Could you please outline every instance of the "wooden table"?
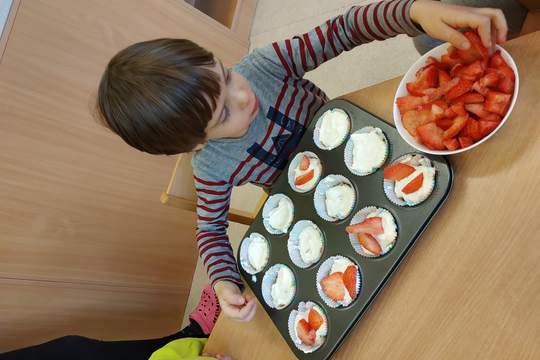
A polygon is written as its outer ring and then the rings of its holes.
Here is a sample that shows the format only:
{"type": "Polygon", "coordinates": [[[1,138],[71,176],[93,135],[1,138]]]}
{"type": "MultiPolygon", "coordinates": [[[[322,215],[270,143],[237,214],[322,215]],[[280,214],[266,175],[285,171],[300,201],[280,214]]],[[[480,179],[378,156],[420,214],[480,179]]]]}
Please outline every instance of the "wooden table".
{"type": "MultiPolygon", "coordinates": [[[[518,100],[508,121],[493,138],[475,149],[451,158],[456,174],[454,188],[448,201],[393,277],[335,355],[334,359],[540,359],[540,31],[511,41],[504,45],[517,63],[521,83],[518,100]]],[[[247,324],[236,323],[221,315],[205,350],[230,355],[237,360],[292,359],[296,358],[260,305],[255,320],[247,324]]],[[[395,79],[343,96],[392,123],[392,100],[400,79],[395,79]]]]}

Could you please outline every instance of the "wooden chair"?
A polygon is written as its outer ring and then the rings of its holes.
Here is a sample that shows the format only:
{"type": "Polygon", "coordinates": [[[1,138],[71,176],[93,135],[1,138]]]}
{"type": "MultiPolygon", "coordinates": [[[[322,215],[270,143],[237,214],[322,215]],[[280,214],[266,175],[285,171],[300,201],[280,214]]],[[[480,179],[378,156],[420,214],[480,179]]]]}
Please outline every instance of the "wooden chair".
{"type": "MultiPolygon", "coordinates": [[[[161,203],[194,212],[196,212],[197,198],[195,190],[191,165],[191,154],[181,154],[177,161],[170,181],[166,190],[161,194],[161,203]]],[[[243,186],[240,188],[235,188],[231,197],[231,208],[228,215],[229,221],[247,225],[250,225],[264,203],[267,197],[264,191],[253,188],[247,188],[243,186]],[[242,209],[234,208],[240,204],[242,209]],[[258,198],[256,201],[251,200],[258,198]]]]}

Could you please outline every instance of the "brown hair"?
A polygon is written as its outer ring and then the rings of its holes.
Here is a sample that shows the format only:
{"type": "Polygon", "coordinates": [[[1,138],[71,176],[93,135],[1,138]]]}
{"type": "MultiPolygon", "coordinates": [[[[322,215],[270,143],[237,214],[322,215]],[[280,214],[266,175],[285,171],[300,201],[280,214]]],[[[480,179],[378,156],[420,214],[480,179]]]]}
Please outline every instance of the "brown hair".
{"type": "Polygon", "coordinates": [[[165,154],[170,155],[192,151],[196,145],[204,143],[206,137],[205,130],[215,110],[220,91],[219,76],[210,69],[216,62],[212,53],[192,42],[184,39],[158,39],[134,44],[121,51],[110,60],[100,81],[97,98],[98,117],[100,121],[123,139],[129,145],[139,150],[153,154],[165,154]]]}

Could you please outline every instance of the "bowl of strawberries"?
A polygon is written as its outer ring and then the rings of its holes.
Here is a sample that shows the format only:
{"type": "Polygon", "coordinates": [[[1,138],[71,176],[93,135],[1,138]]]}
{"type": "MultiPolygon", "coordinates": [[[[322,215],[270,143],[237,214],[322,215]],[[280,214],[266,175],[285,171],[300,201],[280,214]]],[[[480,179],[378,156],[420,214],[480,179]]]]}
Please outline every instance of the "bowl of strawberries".
{"type": "Polygon", "coordinates": [[[464,33],[472,45],[466,50],[457,49],[448,43],[438,46],[421,57],[407,72],[400,83],[394,99],[393,117],[398,132],[407,143],[422,152],[440,155],[456,154],[474,148],[490,138],[501,128],[508,118],[516,101],[519,87],[518,71],[514,61],[507,51],[498,45],[492,55],[483,45],[477,33],[469,31],[464,33]]]}

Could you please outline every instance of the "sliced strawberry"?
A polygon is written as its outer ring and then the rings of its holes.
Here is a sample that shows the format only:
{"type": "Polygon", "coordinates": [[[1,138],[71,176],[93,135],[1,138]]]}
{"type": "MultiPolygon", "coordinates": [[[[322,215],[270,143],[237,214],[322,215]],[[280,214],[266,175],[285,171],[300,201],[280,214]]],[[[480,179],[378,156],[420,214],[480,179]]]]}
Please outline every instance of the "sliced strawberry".
{"type": "Polygon", "coordinates": [[[446,130],[452,126],[454,122],[454,119],[452,118],[443,118],[436,120],[436,125],[442,129],[442,130],[446,130]]]}
{"type": "Polygon", "coordinates": [[[455,66],[457,64],[463,63],[461,59],[454,58],[452,57],[448,54],[444,54],[441,58],[441,59],[440,63],[443,68],[444,69],[449,70],[455,66]]]}
{"type": "Polygon", "coordinates": [[[321,285],[322,289],[326,295],[335,301],[342,301],[344,298],[345,292],[343,280],[343,273],[337,272],[327,276],[321,280],[321,285]]]}
{"type": "Polygon", "coordinates": [[[444,70],[440,70],[438,71],[438,75],[439,85],[441,86],[445,84],[451,80],[451,78],[449,74],[445,71],[444,70]]]}
{"type": "Polygon", "coordinates": [[[502,119],[502,117],[494,113],[489,112],[485,110],[484,109],[484,105],[482,104],[469,104],[465,105],[466,110],[474,114],[480,118],[482,120],[496,122],[500,122],[502,119]]]}
{"type": "Polygon", "coordinates": [[[351,265],[347,267],[347,268],[343,275],[343,281],[346,288],[349,294],[352,299],[355,299],[357,294],[356,290],[357,288],[356,284],[357,280],[357,270],[355,266],[351,265]]]}
{"type": "Polygon", "coordinates": [[[412,180],[402,189],[403,193],[408,194],[413,193],[419,190],[421,187],[423,183],[424,177],[423,173],[421,173],[412,180]]]}
{"type": "Polygon", "coordinates": [[[466,148],[473,144],[473,140],[471,138],[467,137],[459,137],[458,140],[460,144],[461,148],[466,148]]]}
{"type": "Polygon", "coordinates": [[[422,143],[431,149],[438,150],[442,150],[446,149],[442,141],[443,139],[443,130],[438,127],[435,123],[428,123],[417,128],[417,133],[420,138],[422,143]]]}
{"type": "Polygon", "coordinates": [[[450,71],[450,75],[452,78],[457,77],[458,77],[457,72],[464,68],[465,65],[461,64],[455,64],[450,71]]]}
{"type": "Polygon", "coordinates": [[[320,315],[318,311],[313,308],[311,308],[308,315],[308,321],[309,327],[315,331],[317,331],[320,327],[320,326],[324,324],[324,320],[322,316],[320,315]]]}
{"type": "Polygon", "coordinates": [[[460,137],[467,137],[475,141],[479,140],[482,136],[481,135],[478,121],[473,119],[470,116],[469,118],[466,125],[465,126],[459,134],[460,137]]]}
{"type": "Polygon", "coordinates": [[[299,168],[300,170],[304,171],[308,169],[310,164],[310,160],[308,156],[304,155],[303,156],[300,163],[299,168]]]}
{"type": "Polygon", "coordinates": [[[400,180],[408,176],[414,172],[415,168],[409,165],[397,162],[397,163],[391,165],[385,168],[383,173],[384,179],[389,180],[400,180]]]}
{"type": "Polygon", "coordinates": [[[416,87],[415,83],[411,82],[407,83],[406,84],[407,91],[411,94],[409,95],[418,96],[422,97],[421,96],[425,95],[424,92],[416,87]]]}
{"type": "Polygon", "coordinates": [[[461,102],[457,102],[457,99],[455,103],[449,108],[453,111],[452,112],[459,116],[463,116],[466,115],[466,111],[464,105],[465,104],[461,102]]]}
{"type": "Polygon", "coordinates": [[[480,120],[479,123],[479,130],[482,137],[484,137],[488,135],[496,129],[500,123],[501,122],[496,122],[480,120]]]}
{"type": "Polygon", "coordinates": [[[458,83],[448,91],[445,95],[446,99],[450,101],[468,92],[472,89],[473,82],[463,79],[459,79],[458,83]]]}
{"type": "Polygon", "coordinates": [[[481,86],[486,87],[495,88],[497,85],[499,81],[499,73],[495,68],[495,71],[488,71],[491,69],[488,69],[485,75],[479,80],[478,80],[481,86]]]}
{"type": "Polygon", "coordinates": [[[433,121],[432,115],[431,111],[425,109],[423,110],[413,110],[407,111],[404,115],[403,113],[402,122],[405,128],[413,137],[417,137],[416,130],[417,127],[429,122],[433,121]]]}
{"type": "Polygon", "coordinates": [[[458,102],[460,102],[466,104],[476,103],[480,103],[484,102],[484,97],[480,94],[477,92],[469,92],[460,96],[453,101],[458,102]]]}
{"type": "Polygon", "coordinates": [[[471,63],[477,60],[482,60],[488,58],[488,50],[484,46],[479,36],[476,32],[468,31],[463,34],[469,41],[471,46],[466,50],[457,49],[457,52],[460,58],[464,60],[467,63],[471,63]]]}
{"type": "Polygon", "coordinates": [[[346,227],[346,232],[351,233],[368,233],[372,235],[376,235],[384,233],[384,229],[382,225],[382,219],[379,217],[372,217],[364,220],[363,222],[351,225],[346,227]]]}
{"type": "Polygon", "coordinates": [[[448,139],[443,141],[444,144],[448,150],[453,151],[459,149],[460,147],[459,141],[455,138],[451,138],[453,139],[448,139]]]}
{"type": "Polygon", "coordinates": [[[425,99],[421,97],[411,96],[402,96],[404,97],[399,97],[396,101],[396,103],[398,107],[401,114],[403,114],[408,111],[417,109],[420,106],[426,103],[425,99]]]}
{"type": "Polygon", "coordinates": [[[357,234],[357,238],[361,246],[365,249],[371,253],[376,256],[378,256],[382,253],[382,249],[379,243],[378,242],[372,235],[364,233],[359,233],[361,234],[357,234]]]}
{"type": "Polygon", "coordinates": [[[468,121],[468,117],[469,116],[465,115],[464,116],[460,115],[455,118],[451,127],[444,131],[443,135],[443,139],[446,140],[453,138],[460,133],[460,132],[466,125],[468,121]]]}
{"type": "Polygon", "coordinates": [[[311,346],[315,344],[316,336],[316,331],[310,327],[308,323],[305,319],[301,319],[297,324],[296,330],[298,338],[299,338],[302,343],[308,346],[311,346]]]}
{"type": "Polygon", "coordinates": [[[463,79],[471,81],[475,81],[480,79],[484,75],[485,69],[483,62],[478,60],[468,65],[463,66],[455,70],[452,75],[457,76],[463,79]]]}
{"type": "Polygon", "coordinates": [[[310,171],[304,174],[297,177],[296,177],[294,182],[296,186],[300,186],[305,184],[311,180],[314,176],[314,169],[311,169],[310,171]]]}
{"type": "Polygon", "coordinates": [[[509,66],[503,58],[501,54],[500,50],[497,50],[491,57],[489,61],[489,66],[493,68],[497,68],[505,66],[509,66]]]}
{"type": "Polygon", "coordinates": [[[406,86],[411,95],[419,96],[423,96],[424,94],[423,90],[430,88],[434,88],[438,86],[438,68],[434,65],[429,65],[417,71],[417,80],[413,83],[407,83],[406,86]]]}
{"type": "Polygon", "coordinates": [[[484,110],[495,113],[503,117],[506,113],[510,104],[511,99],[511,95],[499,92],[489,91],[486,100],[484,104],[484,110]]]}

